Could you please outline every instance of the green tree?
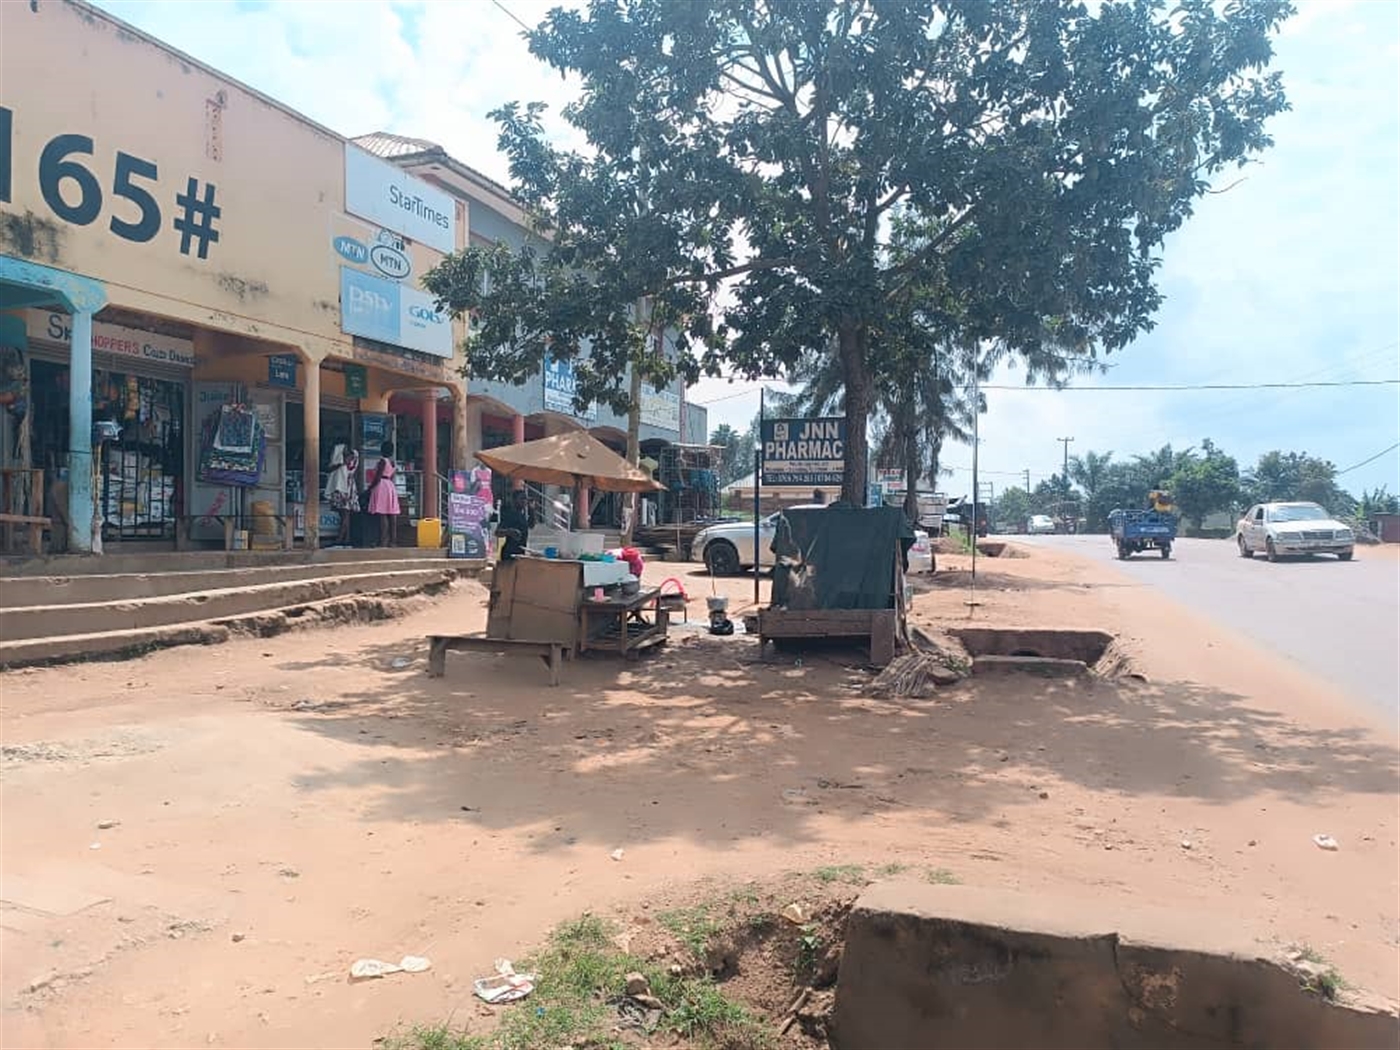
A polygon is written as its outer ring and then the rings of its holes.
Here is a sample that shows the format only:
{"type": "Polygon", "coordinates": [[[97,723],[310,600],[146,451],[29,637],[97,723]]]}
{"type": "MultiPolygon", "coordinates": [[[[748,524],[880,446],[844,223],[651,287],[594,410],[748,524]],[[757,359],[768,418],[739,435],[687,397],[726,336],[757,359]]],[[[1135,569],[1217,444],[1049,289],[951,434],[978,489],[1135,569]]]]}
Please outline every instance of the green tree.
{"type": "Polygon", "coordinates": [[[1013,486],[1003,490],[996,498],[993,517],[997,528],[1017,530],[1025,528],[1028,520],[1035,511],[1032,510],[1031,495],[1024,488],[1013,486]]]}
{"type": "Polygon", "coordinates": [[[709,443],[720,450],[716,471],[721,488],[753,472],[755,442],[756,436],[751,425],[748,431],[741,433],[728,424],[721,424],[711,433],[709,443]]]}
{"type": "Polygon", "coordinates": [[[1107,513],[1114,508],[1104,506],[1102,499],[1105,486],[1108,481],[1113,452],[1100,453],[1089,451],[1082,456],[1073,456],[1069,462],[1069,476],[1084,494],[1083,514],[1086,520],[1086,528],[1090,531],[1107,531],[1107,513]]]}
{"type": "Polygon", "coordinates": [[[588,139],[588,154],[559,152],[545,142],[537,106],[497,111],[513,178],[551,240],[549,250],[508,256],[470,247],[429,275],[428,286],[452,312],[482,311],[470,348],[474,374],[517,381],[533,374],[545,352],[589,358],[578,374],[580,401],[628,402],[621,378],[636,368],[651,382],[729,363],[746,376],[779,375],[810,353],[832,355],[840,364],[847,432],[844,496],[864,499],[869,417],[876,404],[878,378],[899,365],[882,354],[901,345],[879,335],[901,319],[907,291],[917,287],[940,312],[940,335],[1030,360],[1071,350],[1074,364],[1123,347],[1149,327],[1160,299],[1154,279],[1165,238],[1185,221],[1212,176],[1268,147],[1264,123],[1286,106],[1278,74],[1268,72],[1273,35],[1292,9],[1286,0],[1106,2],[1096,7],[1029,0],[712,0],[591,0],[586,12],[555,10],[529,38],[533,54],[582,82],[582,95],[563,115],[588,139]],[[921,245],[902,259],[889,248],[899,214],[921,245]],[[662,362],[650,347],[660,324],[676,329],[676,357],[662,362]]]}
{"type": "Polygon", "coordinates": [[[1400,498],[1388,492],[1388,487],[1383,486],[1373,490],[1364,490],[1360,499],[1356,501],[1357,505],[1356,514],[1357,518],[1363,521],[1369,521],[1379,514],[1395,514],[1400,513],[1400,498]]]}
{"type": "Polygon", "coordinates": [[[1336,480],[1337,467],[1329,461],[1303,453],[1274,450],[1262,455],[1245,480],[1245,489],[1251,502],[1288,501],[1303,501],[1317,503],[1338,517],[1352,514],[1355,503],[1351,496],[1339,487],[1336,480]]]}
{"type": "Polygon", "coordinates": [[[1240,491],[1239,471],[1235,459],[1219,450],[1210,439],[1202,441],[1201,453],[1182,457],[1170,479],[1169,487],[1180,513],[1200,531],[1207,516],[1218,511],[1231,509],[1239,499],[1240,491]]]}

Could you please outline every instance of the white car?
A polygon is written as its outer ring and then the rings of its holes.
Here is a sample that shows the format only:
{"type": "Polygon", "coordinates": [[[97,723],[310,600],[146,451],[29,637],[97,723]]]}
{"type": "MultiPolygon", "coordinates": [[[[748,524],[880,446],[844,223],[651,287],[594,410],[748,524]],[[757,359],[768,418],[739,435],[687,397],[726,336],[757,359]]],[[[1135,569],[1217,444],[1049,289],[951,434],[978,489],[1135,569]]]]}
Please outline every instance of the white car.
{"type": "Polygon", "coordinates": [[[1335,554],[1340,561],[1352,560],[1355,540],[1353,531],[1346,525],[1334,519],[1318,504],[1307,502],[1273,502],[1255,505],[1248,510],[1237,526],[1237,545],[1241,557],[1250,558],[1262,550],[1271,563],[1286,555],[1335,554]]]}
{"type": "Polygon", "coordinates": [[[1027,532],[1032,535],[1043,534],[1052,534],[1056,532],[1054,520],[1045,514],[1032,515],[1027,524],[1027,532]]]}
{"type": "MultiPolygon", "coordinates": [[[[732,575],[753,566],[754,527],[751,521],[722,523],[707,527],[697,534],[692,548],[713,575],[732,575]]],[[[760,567],[770,568],[775,561],[771,546],[780,512],[762,518],[759,529],[760,567]]],[[[933,555],[927,531],[915,529],[915,543],[910,552],[911,569],[916,559],[933,555]]],[[[791,510],[821,509],[824,504],[803,504],[786,509],[791,510]]]]}
{"type": "MultiPolygon", "coordinates": [[[[732,575],[755,564],[753,549],[755,531],[752,521],[715,524],[702,530],[696,536],[691,549],[714,575],[732,575]]],[[[776,531],[776,523],[783,512],[776,512],[760,520],[759,535],[759,564],[763,567],[771,567],[775,560],[770,547],[776,531]]],[[[792,510],[821,509],[824,504],[805,504],[787,508],[792,510]]]]}

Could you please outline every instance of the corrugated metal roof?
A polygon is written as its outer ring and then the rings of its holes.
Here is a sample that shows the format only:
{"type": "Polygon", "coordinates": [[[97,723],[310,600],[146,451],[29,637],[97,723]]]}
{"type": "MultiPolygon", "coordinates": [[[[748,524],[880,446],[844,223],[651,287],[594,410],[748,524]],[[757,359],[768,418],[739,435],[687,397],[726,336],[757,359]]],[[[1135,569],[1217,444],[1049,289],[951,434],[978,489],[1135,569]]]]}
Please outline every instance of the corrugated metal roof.
{"type": "Polygon", "coordinates": [[[352,142],[371,153],[385,159],[433,151],[442,151],[442,146],[428,140],[396,135],[384,132],[376,132],[354,138],[352,142]]]}
{"type": "Polygon", "coordinates": [[[476,169],[452,156],[441,145],[428,140],[382,132],[376,132],[351,139],[354,143],[369,152],[386,160],[435,154],[434,160],[440,159],[483,188],[495,193],[518,207],[509,188],[476,169]]]}

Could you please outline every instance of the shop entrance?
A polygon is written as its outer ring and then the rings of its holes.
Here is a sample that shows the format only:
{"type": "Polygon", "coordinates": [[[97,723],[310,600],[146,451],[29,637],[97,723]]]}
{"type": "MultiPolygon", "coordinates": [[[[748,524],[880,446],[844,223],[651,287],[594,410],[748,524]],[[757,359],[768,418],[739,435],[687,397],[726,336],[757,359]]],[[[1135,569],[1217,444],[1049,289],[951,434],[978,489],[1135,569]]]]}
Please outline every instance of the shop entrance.
{"type": "MultiPolygon", "coordinates": [[[[134,375],[118,368],[97,365],[93,373],[93,421],[109,436],[94,448],[96,474],[94,490],[104,542],[173,539],[183,503],[186,385],[177,381],[134,375]]],[[[31,387],[34,409],[31,419],[31,461],[53,478],[67,465],[69,442],[68,406],[70,373],[68,365],[34,358],[31,362],[31,387]]]]}

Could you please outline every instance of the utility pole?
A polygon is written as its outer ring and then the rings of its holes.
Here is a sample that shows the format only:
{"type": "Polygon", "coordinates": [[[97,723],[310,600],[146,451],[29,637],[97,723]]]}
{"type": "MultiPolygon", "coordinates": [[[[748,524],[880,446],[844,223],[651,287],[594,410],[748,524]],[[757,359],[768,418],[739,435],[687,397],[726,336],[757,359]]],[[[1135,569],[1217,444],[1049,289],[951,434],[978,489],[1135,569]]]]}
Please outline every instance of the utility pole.
{"type": "Polygon", "coordinates": [[[1056,440],[1062,444],[1064,449],[1062,480],[1062,485],[1068,493],[1068,447],[1075,439],[1073,436],[1057,438],[1056,440]]]}
{"type": "Polygon", "coordinates": [[[1028,468],[1024,470],[1025,486],[1025,490],[1029,496],[1031,489],[1030,472],[1028,468]]]}

